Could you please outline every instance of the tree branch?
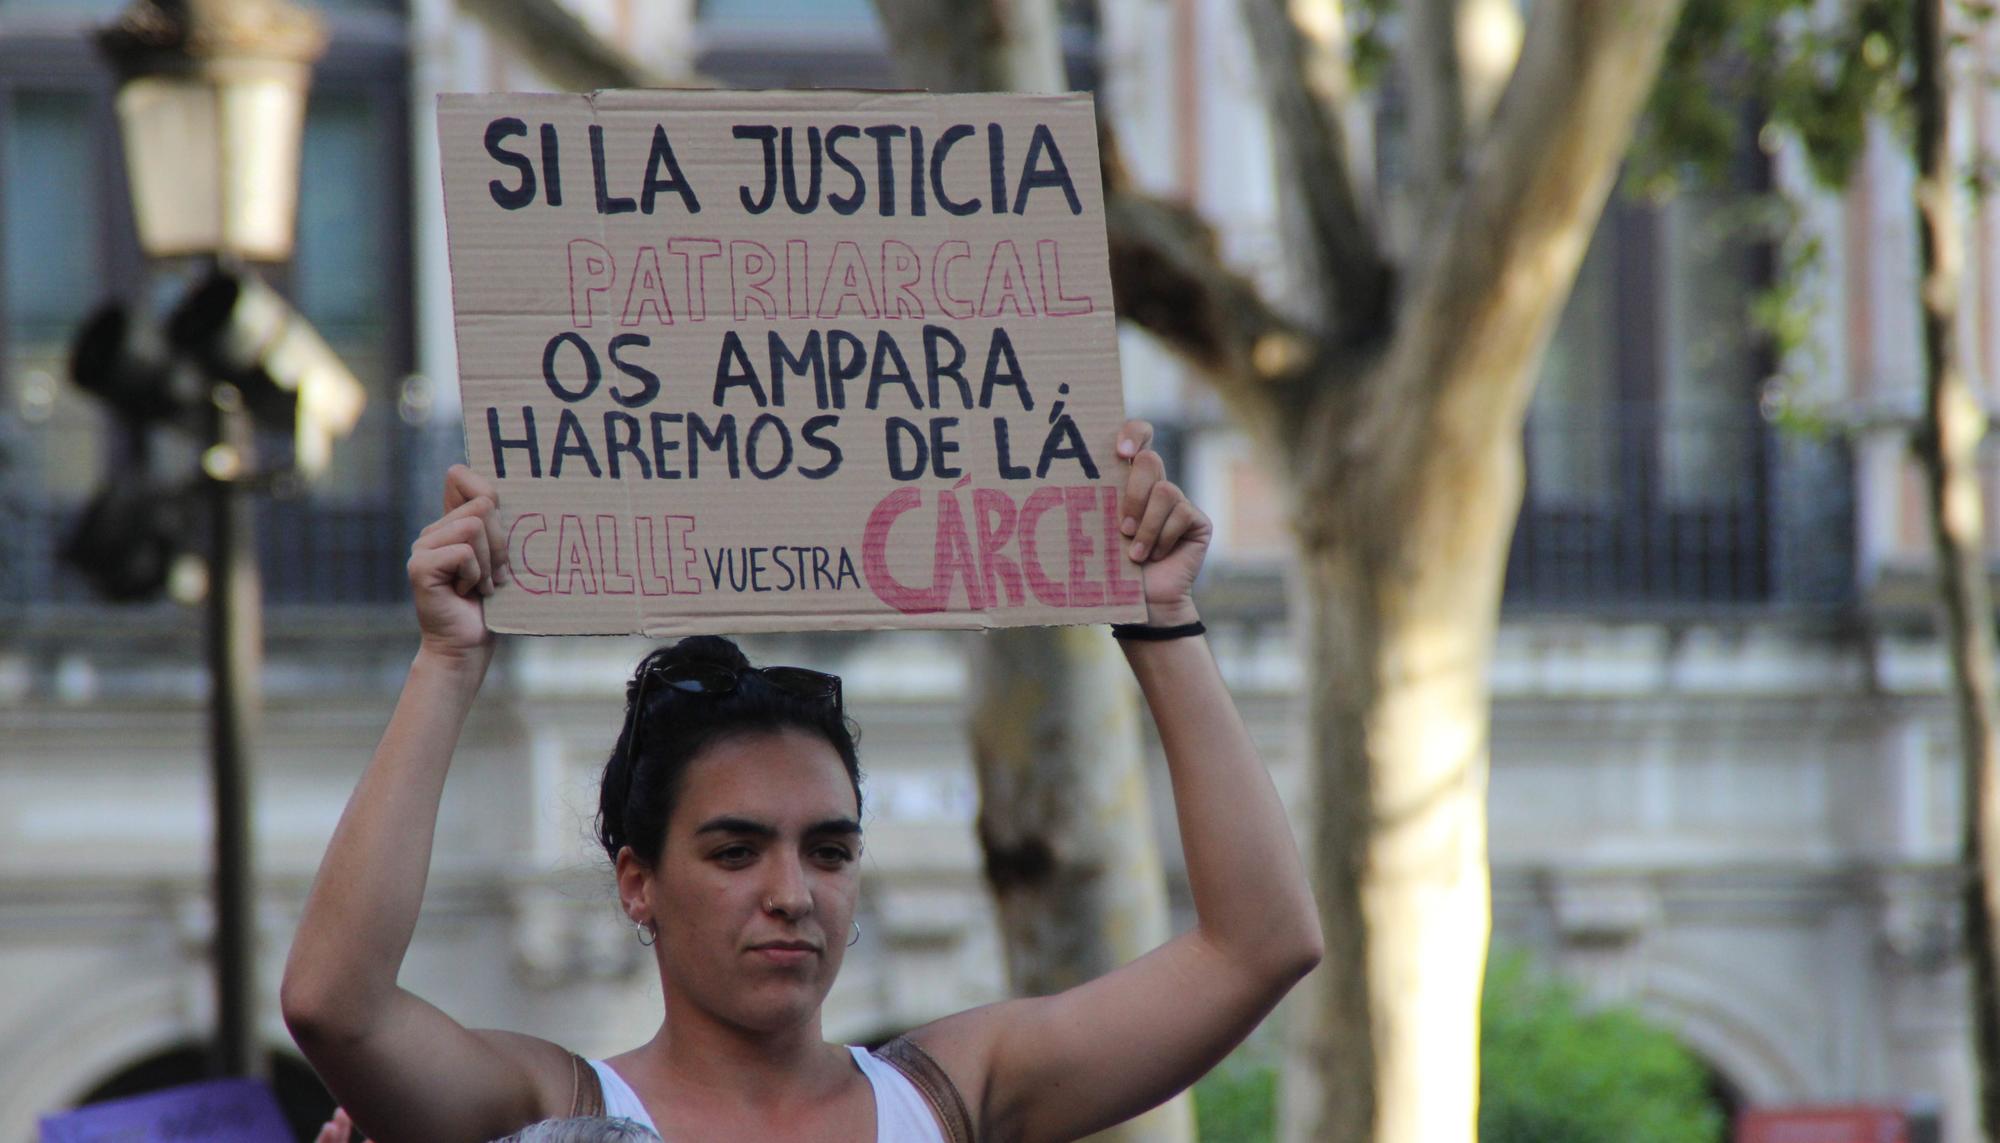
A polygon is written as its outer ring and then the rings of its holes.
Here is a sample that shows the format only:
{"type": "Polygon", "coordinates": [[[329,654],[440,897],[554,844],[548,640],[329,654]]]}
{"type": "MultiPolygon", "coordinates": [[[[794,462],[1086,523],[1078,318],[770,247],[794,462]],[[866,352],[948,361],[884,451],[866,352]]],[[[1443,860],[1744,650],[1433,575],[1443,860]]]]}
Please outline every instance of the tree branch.
{"type": "Polygon", "coordinates": [[[695,77],[683,77],[678,85],[641,64],[600,36],[558,0],[461,0],[463,9],[519,53],[538,72],[559,88],[580,91],[613,88],[655,87],[693,84],[695,77]]]}
{"type": "Polygon", "coordinates": [[[1460,0],[1413,0],[1405,9],[1408,21],[1402,56],[1402,72],[1407,84],[1410,191],[1422,207],[1417,217],[1429,216],[1429,206],[1458,184],[1467,147],[1467,129],[1459,63],[1456,15],[1460,0]]]}
{"type": "Polygon", "coordinates": [[[1339,342],[1354,342],[1380,336],[1389,304],[1390,278],[1372,223],[1362,213],[1348,165],[1341,113],[1350,85],[1335,26],[1309,38],[1293,20],[1286,0],[1244,0],[1242,12],[1257,58],[1275,148],[1296,189],[1291,198],[1301,212],[1306,248],[1300,252],[1322,296],[1328,335],[1339,342]]]}
{"type": "Polygon", "coordinates": [[[989,0],[876,0],[875,7],[883,22],[904,81],[916,87],[943,92],[1013,91],[1054,92],[1067,89],[1060,44],[1060,22],[1053,0],[1021,0],[1003,5],[989,0]]]}
{"type": "Polygon", "coordinates": [[[1435,435],[1426,451],[1436,460],[1473,455],[1498,436],[1518,433],[1541,351],[1567,296],[1659,64],[1681,0],[1537,0],[1525,50],[1487,136],[1476,149],[1466,184],[1448,205],[1427,249],[1422,249],[1392,344],[1352,430],[1361,439],[1401,437],[1395,423],[1422,420],[1435,435]]]}
{"type": "Polygon", "coordinates": [[[1269,306],[1252,282],[1222,262],[1210,224],[1187,207],[1111,185],[1107,176],[1107,229],[1114,296],[1119,315],[1152,333],[1202,369],[1237,421],[1268,442],[1283,444],[1294,435],[1307,378],[1319,372],[1325,351],[1322,339],[1269,306]]]}
{"type": "Polygon", "coordinates": [[[1466,156],[1487,127],[1500,94],[1520,58],[1522,18],[1513,0],[1412,0],[1402,59],[1409,104],[1410,193],[1419,206],[1418,219],[1431,219],[1463,182],[1466,156]]]}

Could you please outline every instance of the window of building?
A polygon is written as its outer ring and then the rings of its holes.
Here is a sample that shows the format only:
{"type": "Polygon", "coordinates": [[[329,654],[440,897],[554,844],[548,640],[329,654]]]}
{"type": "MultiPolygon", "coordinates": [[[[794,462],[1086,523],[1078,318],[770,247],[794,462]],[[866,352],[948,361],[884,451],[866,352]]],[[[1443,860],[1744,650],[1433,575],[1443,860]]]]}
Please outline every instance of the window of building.
{"type": "Polygon", "coordinates": [[[1509,602],[1532,605],[1751,602],[1769,598],[1773,590],[1770,503],[1773,439],[1758,410],[1759,392],[1771,369],[1771,355],[1750,317],[1756,295],[1771,283],[1772,250],[1753,224],[1753,209],[1768,185],[1763,159],[1752,150],[1741,159],[1726,188],[1687,191],[1657,204],[1616,192],[1607,206],[1549,349],[1527,424],[1527,487],[1509,566],[1509,602]]]}

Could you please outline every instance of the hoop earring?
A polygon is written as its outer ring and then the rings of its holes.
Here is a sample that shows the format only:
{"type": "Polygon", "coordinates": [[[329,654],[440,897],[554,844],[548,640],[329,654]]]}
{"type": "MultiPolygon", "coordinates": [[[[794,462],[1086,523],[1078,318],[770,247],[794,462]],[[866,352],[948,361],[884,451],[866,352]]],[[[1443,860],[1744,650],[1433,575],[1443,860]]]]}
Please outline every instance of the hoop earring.
{"type": "Polygon", "coordinates": [[[848,943],[846,941],[847,947],[853,947],[859,940],[861,936],[861,928],[857,920],[852,922],[853,931],[848,943]]]}
{"type": "Polygon", "coordinates": [[[658,937],[657,928],[650,923],[643,923],[633,922],[638,942],[643,947],[652,947],[656,944],[658,937]]]}

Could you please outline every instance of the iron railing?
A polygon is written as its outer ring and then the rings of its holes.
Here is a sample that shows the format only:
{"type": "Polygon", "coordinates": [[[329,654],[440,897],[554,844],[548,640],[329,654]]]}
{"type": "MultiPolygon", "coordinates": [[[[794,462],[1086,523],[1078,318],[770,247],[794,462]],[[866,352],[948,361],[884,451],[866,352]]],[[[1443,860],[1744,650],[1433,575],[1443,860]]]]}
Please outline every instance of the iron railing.
{"type": "Polygon", "coordinates": [[[1508,563],[1507,602],[1517,608],[1557,610],[1604,605],[1698,606],[1850,601],[1853,591],[1853,477],[1843,444],[1766,423],[1740,410],[1668,413],[1653,405],[1623,404],[1562,416],[1537,415],[1530,426],[1528,480],[1508,563]]]}

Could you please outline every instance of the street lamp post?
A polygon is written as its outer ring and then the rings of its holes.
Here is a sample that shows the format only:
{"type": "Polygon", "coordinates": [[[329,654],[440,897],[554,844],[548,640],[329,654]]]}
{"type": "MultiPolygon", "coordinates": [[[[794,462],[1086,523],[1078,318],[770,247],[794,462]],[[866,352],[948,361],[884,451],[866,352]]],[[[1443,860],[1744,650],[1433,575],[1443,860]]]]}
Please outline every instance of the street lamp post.
{"type": "MultiPolygon", "coordinates": [[[[117,104],[140,244],[150,258],[193,258],[225,270],[242,261],[283,262],[292,254],[300,147],[312,64],[325,48],[325,34],[317,17],[282,0],[135,0],[99,39],[120,80],[117,104]]],[[[212,955],[217,1013],[215,1066],[222,1075],[262,1075],[265,1057],[258,1044],[250,744],[261,703],[261,596],[249,480],[255,477],[253,395],[215,361],[206,359],[200,487],[208,528],[205,648],[209,672],[214,830],[214,929],[212,955]]],[[[212,334],[237,314],[241,281],[218,276],[230,297],[202,305],[201,291],[175,315],[178,324],[213,322],[212,334]]],[[[177,330],[176,342],[196,344],[204,331],[177,330]]]]}

